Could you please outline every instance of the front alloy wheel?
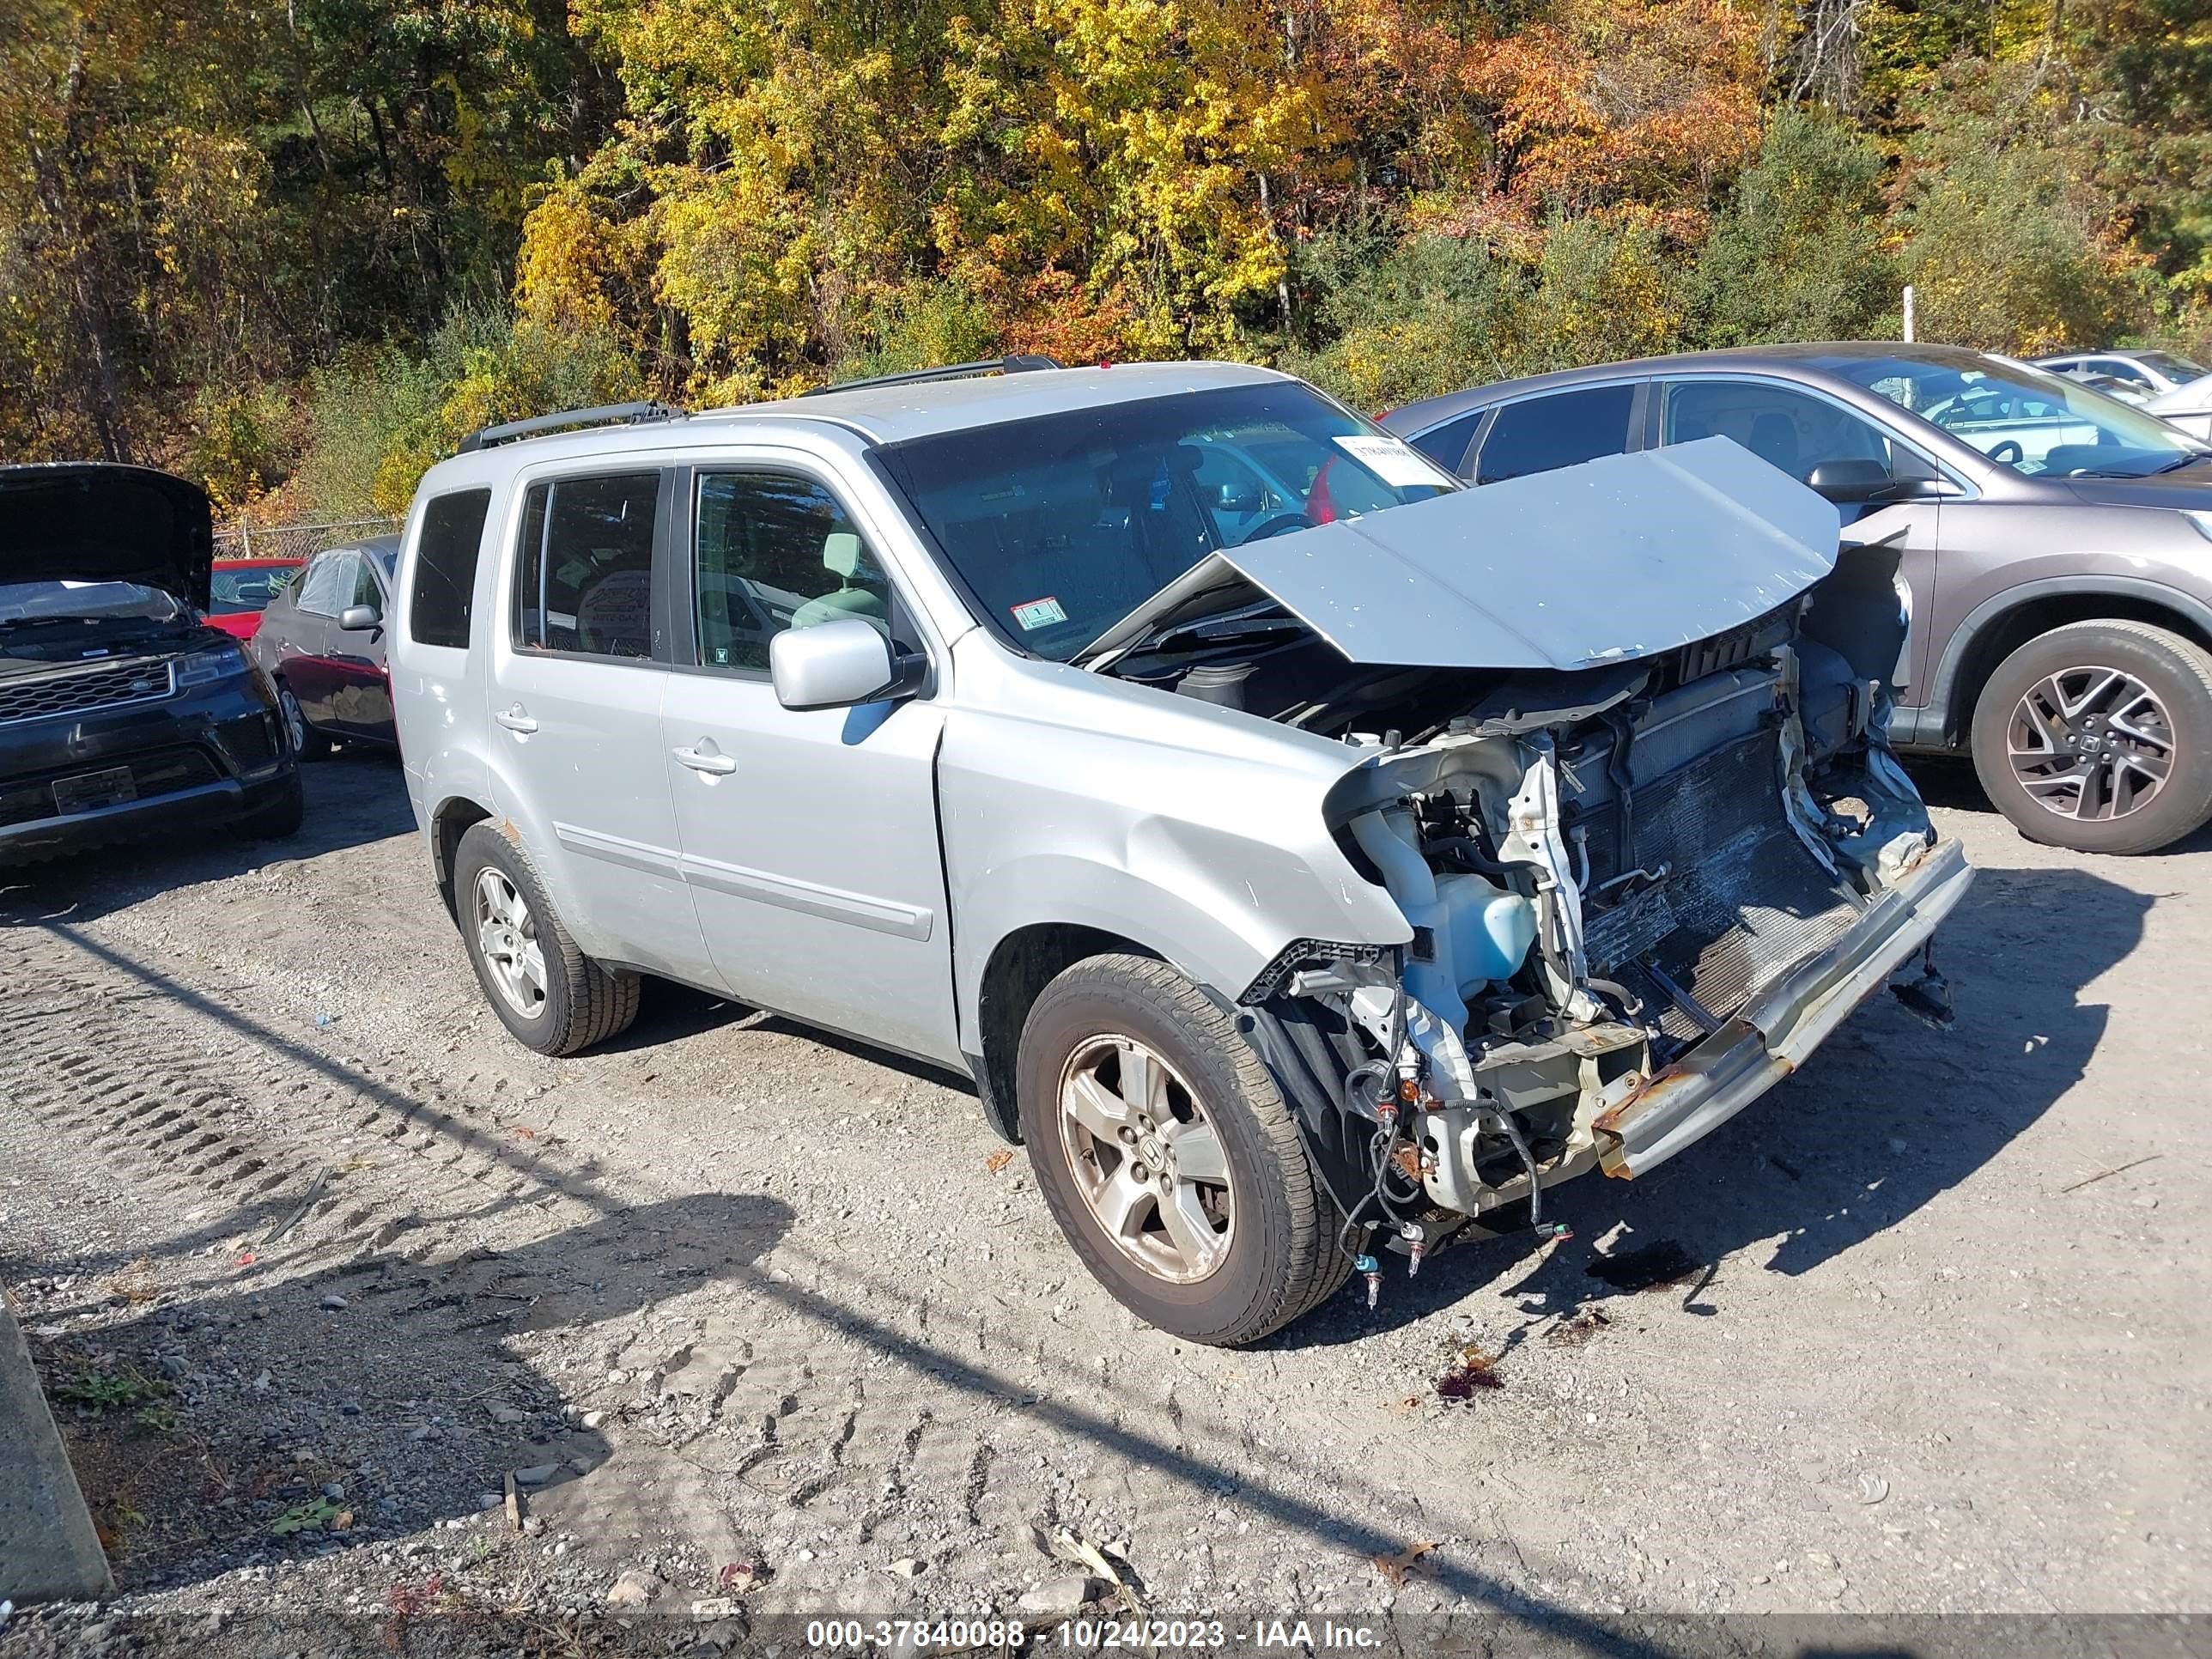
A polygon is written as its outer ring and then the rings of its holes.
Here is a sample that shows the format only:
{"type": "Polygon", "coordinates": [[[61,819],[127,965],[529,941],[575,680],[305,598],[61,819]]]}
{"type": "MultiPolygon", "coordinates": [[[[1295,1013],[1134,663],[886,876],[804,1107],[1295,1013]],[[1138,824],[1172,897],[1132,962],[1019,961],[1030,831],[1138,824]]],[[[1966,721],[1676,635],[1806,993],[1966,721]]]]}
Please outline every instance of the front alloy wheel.
{"type": "Polygon", "coordinates": [[[2008,760],[2022,789],[2048,811],[2077,820],[2114,821],[2148,805],[2166,783],[2174,765],[2174,746],[2171,715],[2148,684],[2122,670],[2099,664],[2061,670],[2039,679],[2015,703],[2008,734],[2008,760]]]}
{"type": "Polygon", "coordinates": [[[1297,1120],[1234,1012],[1166,963],[1131,955],[1105,953],[1070,965],[1039,993],[1024,1019],[1015,1066],[1019,1121],[1040,1192],[1068,1243],[1114,1297],[1148,1323],[1192,1341],[1226,1345],[1253,1341],[1302,1316],[1342,1285],[1350,1261],[1338,1248],[1336,1218],[1305,1151],[1297,1120]]]}
{"type": "Polygon", "coordinates": [[[1185,1284],[1204,1279],[1225,1261],[1236,1224],[1233,1193],[1224,1148],[1186,1080],[1144,1042],[1116,1035],[1095,1037],[1069,1056],[1060,1090],[1061,1142],[1078,1192],[1109,1241],[1144,1270],[1170,1283],[1185,1284]]]}
{"type": "Polygon", "coordinates": [[[1970,733],[1976,770],[1992,802],[2029,838],[2084,852],[2132,854],[2153,851],[2191,833],[2212,816],[2212,654],[2191,639],[2147,623],[2117,619],[2065,624],[2027,641],[1998,665],[1977,698],[1970,733]]]}

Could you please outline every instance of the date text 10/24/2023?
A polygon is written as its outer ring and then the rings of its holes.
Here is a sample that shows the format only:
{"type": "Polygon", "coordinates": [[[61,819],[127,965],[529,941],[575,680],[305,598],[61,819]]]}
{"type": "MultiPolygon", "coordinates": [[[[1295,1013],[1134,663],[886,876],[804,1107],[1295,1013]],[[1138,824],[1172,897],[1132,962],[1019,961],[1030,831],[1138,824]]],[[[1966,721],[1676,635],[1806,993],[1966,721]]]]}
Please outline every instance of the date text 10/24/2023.
{"type": "Polygon", "coordinates": [[[1244,1647],[1257,1650],[1363,1651],[1382,1647],[1382,1636],[1370,1626],[1329,1619],[1256,1619],[1241,1627],[1217,1619],[1066,1619],[1054,1624],[1029,1626],[1017,1620],[991,1619],[984,1628],[978,1620],[834,1620],[810,1621],[805,1634],[809,1649],[838,1652],[859,1652],[887,1648],[909,1652],[967,1651],[979,1641],[1002,1650],[1048,1645],[1073,1651],[1216,1650],[1244,1647]]]}

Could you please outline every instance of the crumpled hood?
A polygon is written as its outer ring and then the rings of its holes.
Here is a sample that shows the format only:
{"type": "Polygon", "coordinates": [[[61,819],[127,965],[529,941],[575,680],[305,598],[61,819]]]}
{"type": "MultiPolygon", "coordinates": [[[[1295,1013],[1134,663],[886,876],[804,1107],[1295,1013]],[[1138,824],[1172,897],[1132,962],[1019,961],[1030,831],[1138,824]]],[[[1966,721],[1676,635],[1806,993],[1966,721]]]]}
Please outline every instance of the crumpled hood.
{"type": "Polygon", "coordinates": [[[210,603],[212,557],[212,514],[207,495],[196,484],[152,469],[101,462],[0,466],[0,583],[55,580],[135,582],[164,591],[199,611],[210,603]]]}
{"type": "Polygon", "coordinates": [[[1461,491],[1212,553],[1087,648],[1079,660],[1093,664],[1135,638],[1155,619],[1191,605],[1207,592],[1250,583],[1273,598],[1355,663],[1505,670],[1571,670],[1665,653],[1766,614],[1830,574],[1838,556],[1839,516],[1834,505],[1731,441],[1714,438],[1620,456],[1461,491]]]}

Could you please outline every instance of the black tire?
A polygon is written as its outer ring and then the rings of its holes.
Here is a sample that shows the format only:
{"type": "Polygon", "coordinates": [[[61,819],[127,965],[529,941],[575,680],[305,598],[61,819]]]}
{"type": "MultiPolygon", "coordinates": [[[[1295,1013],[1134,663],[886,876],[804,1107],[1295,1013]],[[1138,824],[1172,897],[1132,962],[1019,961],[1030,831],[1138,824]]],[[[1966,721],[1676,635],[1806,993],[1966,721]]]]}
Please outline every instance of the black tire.
{"type": "Polygon", "coordinates": [[[333,750],[332,739],[308,723],[295,695],[287,683],[280,679],[275,682],[281,720],[284,722],[300,758],[304,761],[327,757],[333,750]]]}
{"type": "Polygon", "coordinates": [[[549,1056],[568,1056],[617,1035],[633,1024],[639,1008],[641,981],[635,974],[612,970],[586,957],[570,936],[520,848],[508,842],[489,824],[479,823],[465,832],[455,852],[456,912],[466,951],[489,1006],[519,1042],[549,1056]],[[538,947],[545,973],[542,1003],[529,1015],[516,1007],[502,989],[499,972],[487,959],[477,910],[479,880],[487,869],[498,872],[526,903],[528,935],[538,947]]]}
{"type": "MultiPolygon", "coordinates": [[[[2000,664],[1977,698],[1971,729],[1971,750],[1979,781],[1994,805],[2029,839],[2081,852],[2123,854],[2150,853],[2188,835],[2212,817],[2212,653],[2171,630],[2133,621],[2111,620],[2067,623],[2026,642],[2000,664]],[[2097,668],[2116,670],[2142,684],[2163,708],[2172,750],[2165,782],[2139,804],[2112,817],[2076,817],[2049,807],[2015,775],[2012,754],[2014,723],[2025,697],[2057,675],[2065,685],[2087,684],[2062,677],[2097,668]]],[[[2108,729],[2087,734],[2110,747],[2113,740],[2108,729]]]]}
{"type": "Polygon", "coordinates": [[[296,769],[282,781],[264,800],[240,815],[234,828],[242,837],[253,840],[286,839],[297,833],[303,824],[305,807],[303,786],[296,769]]]}
{"type": "Polygon", "coordinates": [[[1062,1232],[1083,1262],[1115,1298],[1148,1323],[1195,1343],[1225,1346],[1253,1342],[1297,1320],[1342,1286],[1350,1265],[1335,1243],[1334,1212],[1304,1148],[1297,1125],[1266,1066],[1225,1012],[1182,975],[1158,962],[1129,955],[1089,957],[1066,970],[1043,989],[1026,1017],[1018,1059],[1017,1091],[1022,1129],[1039,1188],[1062,1232]],[[1070,1066],[1106,1036],[1134,1039],[1166,1061],[1201,1107],[1224,1152],[1232,1218],[1225,1256],[1202,1278],[1182,1283],[1154,1273],[1115,1243],[1085,1195],[1061,1128],[1060,1089],[1070,1066]]]}

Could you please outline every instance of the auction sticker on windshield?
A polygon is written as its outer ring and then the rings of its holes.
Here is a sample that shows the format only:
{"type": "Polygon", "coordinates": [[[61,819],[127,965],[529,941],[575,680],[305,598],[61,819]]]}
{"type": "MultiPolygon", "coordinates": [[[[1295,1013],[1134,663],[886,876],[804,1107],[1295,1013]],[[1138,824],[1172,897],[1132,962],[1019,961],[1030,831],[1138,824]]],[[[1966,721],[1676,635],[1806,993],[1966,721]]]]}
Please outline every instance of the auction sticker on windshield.
{"type": "Polygon", "coordinates": [[[1333,441],[1388,485],[1395,488],[1437,484],[1439,480],[1436,468],[1417,452],[1397,439],[1368,434],[1339,434],[1333,441]]]}
{"type": "Polygon", "coordinates": [[[1066,622],[1066,614],[1055,597],[1046,597],[1020,603],[1011,607],[1011,612],[1017,623],[1026,632],[1066,622]]]}

